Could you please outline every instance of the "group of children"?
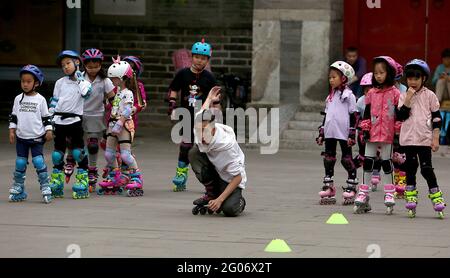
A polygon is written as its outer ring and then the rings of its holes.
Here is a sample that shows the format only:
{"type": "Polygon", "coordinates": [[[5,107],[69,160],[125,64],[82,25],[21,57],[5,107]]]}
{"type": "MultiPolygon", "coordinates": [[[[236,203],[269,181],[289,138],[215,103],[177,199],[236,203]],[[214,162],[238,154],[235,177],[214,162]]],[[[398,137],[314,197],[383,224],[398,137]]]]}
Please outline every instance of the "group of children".
{"type": "Polygon", "coordinates": [[[325,173],[323,189],[319,193],[321,199],[319,204],[336,204],[336,189],[333,181],[337,142],[341,145],[342,155],[341,163],[349,175],[343,190],[343,205],[354,205],[354,213],[365,213],[371,210],[369,193],[376,190],[376,186],[381,181],[384,187],[384,203],[387,209],[387,214],[392,214],[396,197],[406,199],[406,208],[410,217],[415,217],[418,198],[416,175],[420,161],[421,172],[429,187],[429,197],[440,219],[444,216],[445,203],[432,166],[432,152],[438,151],[440,129],[442,125],[439,102],[435,94],[424,86],[431,76],[430,68],[425,61],[417,59],[408,62],[404,67],[388,56],[380,56],[373,59],[373,72],[367,74],[359,81],[365,93],[358,101],[348,86],[355,74],[354,69],[347,62],[337,61],[330,66],[329,75],[330,92],[326,100],[325,117],[316,140],[319,145],[325,143],[324,160],[325,173]],[[357,141],[359,145],[359,156],[352,158],[352,148],[357,141]],[[359,184],[356,172],[360,165],[364,170],[361,184],[359,184]],[[407,88],[398,81],[404,76],[406,80],[407,88]],[[384,175],[379,175],[381,168],[384,175]]]}

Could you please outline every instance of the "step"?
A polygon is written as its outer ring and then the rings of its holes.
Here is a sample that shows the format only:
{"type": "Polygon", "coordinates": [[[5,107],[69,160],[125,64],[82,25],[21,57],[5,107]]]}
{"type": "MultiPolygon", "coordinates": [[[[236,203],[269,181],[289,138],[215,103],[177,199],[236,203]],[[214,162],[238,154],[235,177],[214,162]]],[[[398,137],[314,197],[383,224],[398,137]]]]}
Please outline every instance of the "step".
{"type": "Polygon", "coordinates": [[[312,113],[314,112],[297,112],[295,116],[295,120],[300,121],[309,121],[322,122],[323,120],[323,116],[318,112],[312,113]]]}
{"type": "Polygon", "coordinates": [[[322,122],[310,121],[290,121],[288,125],[288,128],[294,130],[304,130],[317,131],[320,126],[321,126],[322,122]]]}
{"type": "Polygon", "coordinates": [[[296,140],[301,141],[310,141],[315,142],[315,138],[318,136],[318,132],[313,131],[297,130],[285,130],[282,135],[282,139],[296,140]]]}
{"type": "Polygon", "coordinates": [[[283,149],[298,150],[302,150],[313,151],[318,153],[319,156],[322,151],[323,151],[323,146],[319,146],[313,141],[289,140],[291,139],[284,139],[280,140],[280,148],[283,149]]]}

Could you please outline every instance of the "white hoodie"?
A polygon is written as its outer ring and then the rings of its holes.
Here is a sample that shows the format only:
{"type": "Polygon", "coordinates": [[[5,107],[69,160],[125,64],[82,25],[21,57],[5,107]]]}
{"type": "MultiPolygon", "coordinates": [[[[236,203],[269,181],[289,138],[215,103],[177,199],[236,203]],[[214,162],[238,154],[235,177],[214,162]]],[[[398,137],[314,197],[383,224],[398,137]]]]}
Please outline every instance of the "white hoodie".
{"type": "Polygon", "coordinates": [[[206,153],[208,158],[215,167],[219,175],[224,181],[229,182],[236,176],[241,175],[242,179],[241,183],[239,185],[240,188],[245,189],[247,179],[245,169],[245,157],[235,138],[235,134],[232,128],[222,124],[216,123],[215,126],[216,130],[210,144],[202,144],[201,140],[196,133],[195,128],[194,131],[196,144],[201,152],[206,153]]]}

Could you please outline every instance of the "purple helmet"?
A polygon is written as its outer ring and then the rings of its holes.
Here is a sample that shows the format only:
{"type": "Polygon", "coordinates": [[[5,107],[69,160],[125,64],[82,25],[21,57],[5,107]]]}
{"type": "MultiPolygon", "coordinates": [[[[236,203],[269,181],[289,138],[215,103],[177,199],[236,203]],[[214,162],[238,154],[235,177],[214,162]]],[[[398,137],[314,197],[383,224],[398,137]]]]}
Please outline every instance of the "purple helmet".
{"type": "Polygon", "coordinates": [[[93,48],[89,49],[87,49],[82,55],[82,59],[85,64],[86,61],[93,60],[99,60],[103,61],[104,60],[104,56],[102,52],[99,49],[93,48]]]}
{"type": "Polygon", "coordinates": [[[413,67],[417,67],[421,69],[425,74],[428,80],[431,74],[431,71],[428,65],[425,61],[418,59],[414,59],[412,60],[406,64],[405,69],[406,70],[409,68],[413,67]]]}
{"type": "Polygon", "coordinates": [[[42,84],[44,80],[44,76],[42,72],[37,66],[33,65],[27,65],[23,67],[20,72],[20,76],[25,73],[27,73],[31,74],[39,81],[39,85],[43,85],[42,84]]]}
{"type": "Polygon", "coordinates": [[[135,56],[127,56],[122,60],[130,63],[132,63],[131,62],[135,64],[137,72],[137,76],[140,76],[143,71],[143,65],[139,58],[135,56]]]}

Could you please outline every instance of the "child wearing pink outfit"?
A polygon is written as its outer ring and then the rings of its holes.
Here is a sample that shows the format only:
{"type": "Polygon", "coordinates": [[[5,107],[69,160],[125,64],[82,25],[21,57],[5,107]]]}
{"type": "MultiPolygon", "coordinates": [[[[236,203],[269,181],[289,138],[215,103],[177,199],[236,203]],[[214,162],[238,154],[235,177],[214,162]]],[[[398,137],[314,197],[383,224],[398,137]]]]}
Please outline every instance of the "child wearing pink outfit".
{"type": "Polygon", "coordinates": [[[365,100],[366,107],[363,119],[360,124],[360,127],[363,132],[366,143],[364,166],[363,182],[360,186],[355,202],[354,212],[358,214],[367,212],[371,210],[369,202],[370,181],[378,150],[380,151],[380,155],[383,172],[382,179],[385,194],[384,201],[387,208],[387,214],[391,214],[395,203],[394,195],[395,191],[395,187],[393,184],[393,172],[392,153],[395,131],[397,108],[400,95],[400,91],[394,86],[395,82],[395,78],[402,70],[402,66],[389,56],[375,57],[373,62],[374,66],[373,71],[373,87],[368,93],[365,100]]]}

